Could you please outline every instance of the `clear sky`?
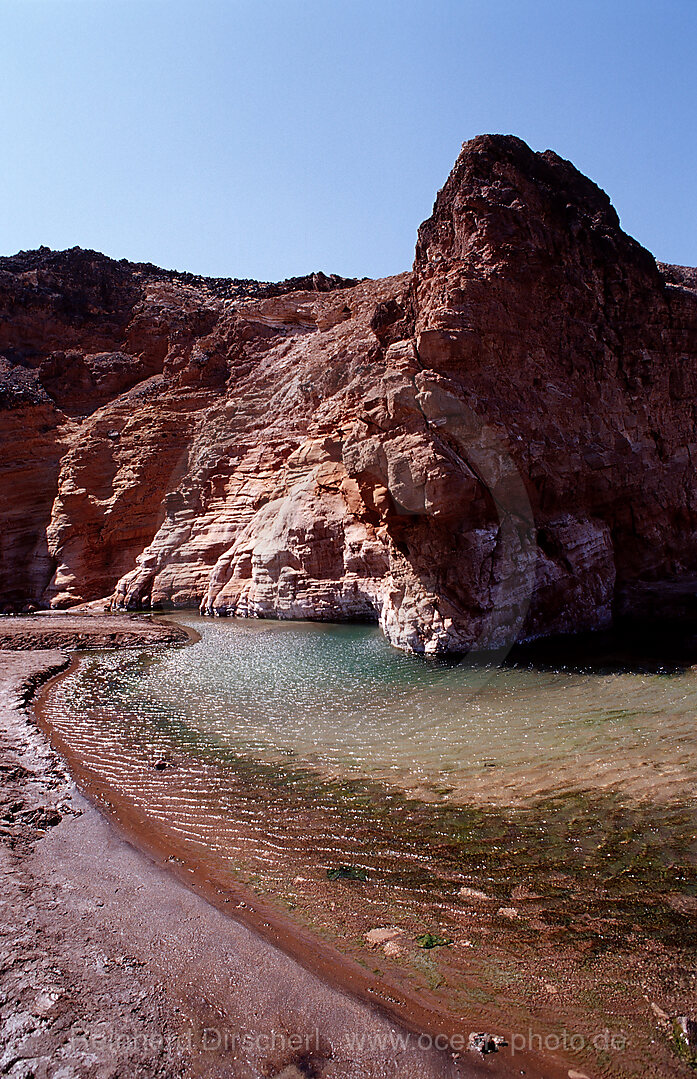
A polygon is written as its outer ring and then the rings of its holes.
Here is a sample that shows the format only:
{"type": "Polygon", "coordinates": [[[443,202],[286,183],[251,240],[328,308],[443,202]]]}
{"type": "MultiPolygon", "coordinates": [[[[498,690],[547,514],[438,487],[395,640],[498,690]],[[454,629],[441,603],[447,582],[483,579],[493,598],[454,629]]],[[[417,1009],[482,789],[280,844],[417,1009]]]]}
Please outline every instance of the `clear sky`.
{"type": "Polygon", "coordinates": [[[41,245],[91,247],[112,255],[205,274],[275,279],[320,269],[345,275],[380,276],[405,270],[412,262],[416,231],[449,173],[463,140],[483,132],[516,133],[537,150],[554,148],[608,191],[626,229],[664,261],[697,265],[697,0],[176,0],[0,0],[0,143],[1,149],[0,254],[41,245]]]}

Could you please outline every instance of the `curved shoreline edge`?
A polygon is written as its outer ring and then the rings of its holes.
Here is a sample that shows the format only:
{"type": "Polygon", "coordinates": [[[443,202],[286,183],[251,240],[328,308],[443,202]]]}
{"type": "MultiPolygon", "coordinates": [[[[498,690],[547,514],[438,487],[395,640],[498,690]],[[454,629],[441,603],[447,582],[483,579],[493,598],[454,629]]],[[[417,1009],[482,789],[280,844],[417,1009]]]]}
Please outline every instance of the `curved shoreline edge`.
{"type": "MultiPolygon", "coordinates": [[[[79,1065],[98,1051],[146,1076],[245,1074],[245,1067],[265,1065],[269,1075],[330,1075],[442,1077],[513,1074],[513,1063],[501,1054],[494,1060],[418,1047],[418,1034],[455,1034],[453,1026],[417,999],[390,999],[390,989],[353,961],[291,922],[241,886],[238,895],[222,894],[202,866],[165,864],[166,854],[149,844],[143,823],[115,819],[94,804],[79,766],[61,746],[48,747],[45,737],[50,733],[40,719],[41,702],[55,680],[80,661],[62,651],[37,647],[42,641],[73,633],[75,648],[186,643],[198,636],[187,628],[141,616],[56,615],[10,620],[19,649],[3,652],[2,712],[4,769],[14,756],[26,775],[17,777],[18,787],[38,784],[39,801],[49,793],[57,818],[31,831],[28,818],[43,823],[39,810],[24,810],[25,834],[17,837],[5,876],[20,890],[15,910],[20,921],[25,903],[20,894],[32,894],[31,925],[51,970],[74,967],[69,987],[45,990],[50,1001],[55,996],[56,1023],[41,1015],[40,1055],[79,1065]],[[105,952],[100,976],[90,975],[94,945],[105,952]],[[243,915],[224,908],[233,898],[247,902],[243,915]],[[286,1031],[285,1043],[264,1047],[274,1032],[286,1031]],[[31,698],[39,727],[32,723],[25,709],[31,698]],[[30,622],[29,637],[22,637],[23,622],[30,622]]],[[[545,1060],[545,1076],[567,1075],[567,1070],[545,1060]]],[[[15,965],[21,964],[24,945],[18,945],[15,965]]],[[[22,1034],[13,1052],[23,1055],[22,1034]]],[[[521,1053],[515,1070],[528,1063],[521,1053]]]]}
{"type": "MultiPolygon", "coordinates": [[[[108,1064],[143,1077],[203,1075],[237,1076],[264,1068],[267,1075],[290,1074],[379,1076],[385,1074],[385,1053],[375,1043],[399,1046],[403,1031],[375,1008],[320,980],[278,948],[224,912],[136,847],[85,797],[26,709],[29,701],[72,664],[67,651],[40,647],[39,618],[32,618],[33,647],[2,650],[0,749],[4,797],[14,809],[13,820],[0,837],[3,895],[12,912],[0,929],[3,949],[9,953],[0,982],[15,1005],[4,1021],[2,1064],[25,1060],[52,1073],[59,1065],[89,1070],[108,1064]],[[35,968],[31,987],[24,976],[28,966],[35,968]]],[[[405,1050],[388,1050],[396,1075],[433,1077],[481,1074],[473,1059],[459,1068],[448,1053],[420,1050],[413,1037],[405,1050]]],[[[84,639],[95,620],[83,615],[74,647],[114,646],[98,634],[84,639]]],[[[50,617],[51,629],[69,630],[65,616],[50,617]]],[[[16,638],[24,620],[12,618],[10,630],[16,638]]],[[[163,643],[147,633],[139,644],[163,643]]],[[[115,619],[107,615],[109,633],[115,631],[115,619]]],[[[150,619],[127,619],[131,626],[146,622],[150,619]]]]}

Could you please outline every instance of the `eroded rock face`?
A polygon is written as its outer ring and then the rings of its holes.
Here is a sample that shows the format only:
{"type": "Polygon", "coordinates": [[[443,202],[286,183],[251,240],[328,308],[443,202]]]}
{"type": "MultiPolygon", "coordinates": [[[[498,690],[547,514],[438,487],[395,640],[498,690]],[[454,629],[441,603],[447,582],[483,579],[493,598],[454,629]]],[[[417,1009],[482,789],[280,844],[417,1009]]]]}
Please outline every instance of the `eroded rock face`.
{"type": "Polygon", "coordinates": [[[0,395],[2,570],[0,603],[68,606],[105,596],[122,607],[197,606],[210,613],[268,617],[377,620],[393,645],[420,653],[506,647],[513,638],[600,627],[659,593],[697,574],[695,487],[697,356],[697,296],[695,270],[657,266],[651,255],[623,233],[607,196],[556,154],[537,154],[513,137],[483,136],[466,144],[429,218],[420,229],[413,272],[380,281],[350,282],[318,275],[273,286],[197,278],[109,260],[92,252],[30,252],[0,261],[0,395]]]}

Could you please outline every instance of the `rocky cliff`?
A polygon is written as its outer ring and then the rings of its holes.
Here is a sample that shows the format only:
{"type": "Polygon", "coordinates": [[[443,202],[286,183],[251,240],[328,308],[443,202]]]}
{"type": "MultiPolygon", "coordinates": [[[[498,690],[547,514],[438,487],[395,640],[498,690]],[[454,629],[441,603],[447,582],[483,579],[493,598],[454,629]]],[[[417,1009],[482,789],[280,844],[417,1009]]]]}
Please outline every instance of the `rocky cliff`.
{"type": "Polygon", "coordinates": [[[377,620],[393,645],[425,653],[505,646],[514,638],[606,626],[615,615],[641,611],[697,576],[697,507],[695,496],[697,369],[697,277],[694,270],[662,266],[624,232],[606,194],[553,152],[537,154],[513,136],[483,136],[466,143],[418,238],[413,271],[380,281],[348,281],[316,275],[275,285],[201,278],[113,260],[80,249],[59,253],[43,249],[0,260],[1,604],[64,607],[103,597],[126,608],[200,606],[205,612],[264,617],[377,620]]]}

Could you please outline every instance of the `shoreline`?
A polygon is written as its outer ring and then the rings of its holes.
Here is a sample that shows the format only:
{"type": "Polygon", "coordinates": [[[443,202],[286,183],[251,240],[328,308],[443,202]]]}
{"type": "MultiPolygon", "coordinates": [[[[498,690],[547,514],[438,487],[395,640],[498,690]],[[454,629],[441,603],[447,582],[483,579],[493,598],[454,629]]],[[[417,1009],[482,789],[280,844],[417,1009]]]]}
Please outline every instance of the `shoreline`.
{"type": "MultiPolygon", "coordinates": [[[[39,649],[41,630],[32,617],[32,640],[16,650],[3,650],[1,761],[13,824],[0,845],[4,900],[13,912],[15,925],[5,918],[3,989],[14,1004],[0,1011],[6,1046],[0,1064],[9,1075],[52,1074],[58,1061],[67,1067],[128,1067],[140,1076],[305,1075],[413,1076],[425,1079],[514,1074],[500,1053],[497,1060],[418,1046],[419,1022],[410,1030],[390,1018],[377,1002],[361,1000],[359,992],[339,988],[328,961],[323,979],[289,956],[289,937],[278,934],[281,947],[215,905],[203,887],[155,859],[80,792],[77,782],[26,709],[31,698],[77,659],[57,649],[39,649]],[[26,966],[37,969],[46,976],[33,975],[34,987],[26,984],[26,966]]],[[[41,616],[68,634],[67,618],[79,620],[74,647],[114,647],[114,622],[125,617],[106,615],[108,635],[99,636],[93,615],[65,616],[41,616]]],[[[169,627],[162,633],[145,632],[140,645],[183,642],[182,630],[174,635],[169,627]]],[[[125,616],[134,636],[154,623],[125,616]]],[[[308,961],[315,943],[309,934],[305,946],[308,961]]],[[[21,620],[12,618],[12,633],[17,638],[21,620]]]]}
{"type": "Polygon", "coordinates": [[[66,765],[83,797],[103,815],[119,837],[140,851],[156,865],[204,898],[213,906],[267,940],[316,976],[331,989],[347,993],[372,1005],[413,1034],[458,1036],[463,1032],[453,1026],[452,1018],[407,992],[403,985],[390,984],[371,976],[350,957],[339,952],[314,934],[283,915],[276,905],[256,895],[244,884],[221,887],[215,875],[215,865],[181,850],[182,857],[171,858],[165,840],[158,843],[148,831],[148,821],[123,802],[117,804],[110,788],[100,789],[75,755],[51,729],[43,714],[44,697],[60,679],[74,671],[82,659],[74,655],[63,668],[52,673],[39,688],[32,701],[32,709],[40,728],[66,765]]]}
{"type": "MultiPolygon", "coordinates": [[[[334,1014],[343,1017],[357,1006],[363,1016],[352,1029],[370,1035],[371,1024],[380,1023],[395,1039],[406,1034],[413,1049],[420,1034],[439,1035],[460,1052],[416,1052],[416,1057],[395,1059],[395,1075],[414,1076],[518,1075],[522,1073],[546,1079],[560,1079],[574,1073],[593,1079],[596,1072],[568,1058],[563,1064],[558,1055],[518,1049],[513,1059],[508,1049],[484,1058],[461,1048],[471,1030],[480,1029],[502,1034],[500,1018],[507,1013],[505,1006],[496,1009],[499,1016],[498,1026],[491,1026],[470,1008],[458,1024],[436,996],[418,987],[413,991],[404,977],[391,978],[389,971],[364,969],[354,957],[336,949],[323,933],[286,916],[277,904],[257,895],[247,883],[231,885],[216,878],[215,862],[181,846],[182,860],[166,857],[173,852],[160,835],[158,844],[145,816],[141,819],[124,798],[119,802],[110,787],[101,792],[68,748],[62,745],[41,717],[43,699],[51,690],[44,679],[33,704],[41,730],[54,736],[50,739],[89,801],[81,800],[80,812],[100,819],[112,845],[122,846],[147,863],[151,871],[159,871],[170,884],[198,897],[207,912],[205,922],[219,914],[224,925],[242,927],[260,944],[281,954],[291,973],[291,984],[298,971],[319,983],[323,1014],[328,1002],[334,1014]]],[[[141,646],[156,643],[184,643],[192,638],[191,628],[150,621],[149,617],[105,615],[110,631],[118,620],[124,618],[131,633],[136,622],[149,631],[141,646]],[[171,634],[177,628],[176,640],[154,640],[162,632],[171,634]]],[[[338,1074],[362,1076],[393,1074],[385,1071],[385,1050],[366,1058],[346,1061],[338,1074]]],[[[298,1069],[288,1075],[335,1075],[327,1060],[335,1060],[337,1038],[324,1035],[331,1051],[323,1065],[316,1058],[310,1071],[298,1069]]],[[[80,661],[74,656],[48,675],[51,687],[80,661]]],[[[83,857],[74,844],[63,847],[62,862],[73,863],[83,857]]],[[[127,914],[122,897],[111,908],[118,922],[127,914]]],[[[94,626],[94,617],[57,615],[56,620],[71,617],[83,625],[85,618],[94,626]]],[[[47,848],[61,830],[51,831],[41,844],[47,848]]],[[[222,1057],[214,1074],[238,1074],[231,1061],[232,1071],[221,1071],[222,1057]]],[[[248,998],[244,1000],[246,1014],[253,1008],[248,998]]],[[[141,1074],[180,1074],[171,1070],[141,1074]]],[[[510,1009],[511,1018],[521,1019],[521,1015],[510,1009]]],[[[249,960],[257,962],[252,947],[249,960]]],[[[228,1006],[217,1009],[226,1014],[228,1006]]]]}

